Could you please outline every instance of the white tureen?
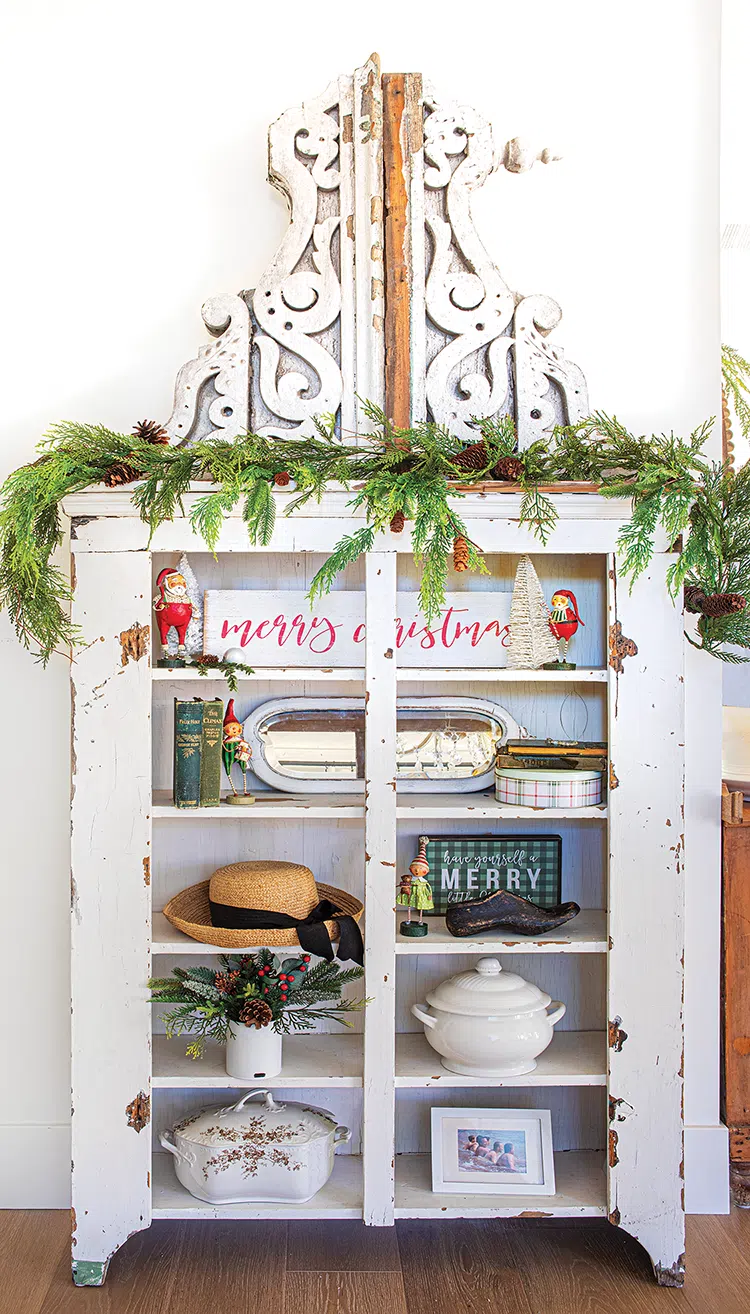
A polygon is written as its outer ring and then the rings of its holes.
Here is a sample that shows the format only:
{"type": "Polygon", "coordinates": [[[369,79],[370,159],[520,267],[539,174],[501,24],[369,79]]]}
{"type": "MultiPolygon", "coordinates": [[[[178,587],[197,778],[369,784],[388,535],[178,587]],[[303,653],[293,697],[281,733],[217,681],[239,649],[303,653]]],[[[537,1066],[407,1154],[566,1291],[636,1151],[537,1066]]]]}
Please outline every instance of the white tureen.
{"type": "Polygon", "coordinates": [[[312,1198],[325,1184],[333,1171],[335,1146],[351,1139],[350,1129],[338,1125],[334,1116],[324,1110],[292,1102],[276,1102],[268,1090],[251,1091],[232,1106],[207,1109],[179,1123],[160,1137],[161,1145],[174,1156],[176,1175],[183,1186],[198,1199],[217,1204],[256,1202],[304,1202],[312,1198]],[[254,1095],[264,1095],[264,1105],[245,1106],[254,1095]]]}
{"type": "Polygon", "coordinates": [[[424,1024],[427,1041],[442,1057],[442,1065],[449,1070],[467,1075],[486,1076],[514,1076],[532,1071],[536,1066],[536,1059],[552,1042],[554,1025],[565,1013],[567,1005],[555,1000],[552,1013],[546,1012],[551,1002],[550,996],[517,974],[503,970],[498,958],[486,957],[478,960],[475,968],[445,980],[427,995],[427,1004],[413,1004],[412,1013],[424,1024]]]}

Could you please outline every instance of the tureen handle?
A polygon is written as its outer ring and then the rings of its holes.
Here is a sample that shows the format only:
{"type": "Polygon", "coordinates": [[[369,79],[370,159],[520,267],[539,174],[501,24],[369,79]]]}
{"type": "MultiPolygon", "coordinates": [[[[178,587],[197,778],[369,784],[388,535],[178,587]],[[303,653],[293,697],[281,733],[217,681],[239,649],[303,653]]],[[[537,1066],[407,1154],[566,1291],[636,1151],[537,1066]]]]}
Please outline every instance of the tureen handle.
{"type": "Polygon", "coordinates": [[[160,1134],[159,1140],[163,1148],[171,1153],[178,1161],[183,1160],[188,1161],[185,1155],[180,1152],[168,1137],[173,1134],[170,1130],[160,1134]]]}
{"type": "Polygon", "coordinates": [[[339,1144],[348,1143],[352,1138],[352,1131],[348,1128],[342,1125],[340,1125],[335,1128],[334,1137],[334,1146],[339,1144]]]}
{"type": "Polygon", "coordinates": [[[436,1019],[429,1014],[423,1011],[426,1006],[414,1003],[411,1008],[412,1014],[418,1018],[427,1028],[434,1028],[436,1024],[436,1019]]]}
{"type": "Polygon", "coordinates": [[[566,1004],[559,1001],[552,1001],[550,1006],[554,1009],[551,1013],[547,1013],[548,1021],[554,1026],[564,1015],[566,1011],[566,1004]]]}
{"type": "Polygon", "coordinates": [[[238,1103],[231,1107],[231,1112],[239,1111],[243,1109],[247,1101],[257,1095],[263,1095],[265,1098],[266,1111],[273,1111],[278,1107],[274,1100],[271,1091],[264,1089],[259,1089],[250,1092],[241,1098],[238,1103]]]}

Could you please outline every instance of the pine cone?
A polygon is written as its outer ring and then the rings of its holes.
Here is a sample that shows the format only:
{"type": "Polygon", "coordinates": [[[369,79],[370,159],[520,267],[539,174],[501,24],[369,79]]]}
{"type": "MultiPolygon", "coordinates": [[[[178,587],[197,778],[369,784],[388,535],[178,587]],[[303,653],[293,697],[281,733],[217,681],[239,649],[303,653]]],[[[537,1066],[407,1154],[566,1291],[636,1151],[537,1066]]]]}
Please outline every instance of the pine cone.
{"type": "Polygon", "coordinates": [[[748,604],[747,599],[741,594],[731,593],[707,595],[698,585],[687,585],[684,590],[684,604],[687,611],[694,614],[702,614],[710,618],[718,618],[742,612],[748,604]]]}
{"type": "Polygon", "coordinates": [[[201,653],[192,655],[192,662],[196,665],[210,667],[218,667],[221,663],[222,659],[214,654],[201,653]]]}
{"type": "Polygon", "coordinates": [[[126,484],[135,481],[141,477],[141,472],[126,461],[120,461],[112,464],[105,473],[102,478],[102,482],[108,487],[112,488],[126,484]]]}
{"type": "MultiPolygon", "coordinates": [[[[113,463],[104,475],[102,481],[109,488],[120,486],[134,481],[142,477],[143,472],[126,460],[113,463]]],[[[145,420],[136,423],[133,430],[136,437],[154,445],[169,445],[169,434],[155,421],[145,420]]]]}
{"type": "Polygon", "coordinates": [[[469,473],[482,470],[487,466],[488,456],[485,442],[481,440],[463,449],[463,451],[451,458],[452,464],[460,470],[469,473]]]}
{"type": "Polygon", "coordinates": [[[453,564],[455,572],[463,572],[468,568],[469,562],[469,546],[467,541],[463,536],[459,536],[454,540],[453,557],[453,564]]]}
{"type": "Polygon", "coordinates": [[[244,1025],[248,1027],[253,1026],[258,1030],[270,1024],[273,1016],[271,1008],[265,1001],[258,999],[250,999],[242,1007],[239,1016],[244,1025]]]}
{"type": "Polygon", "coordinates": [[[517,456],[509,455],[499,459],[492,472],[495,479],[511,482],[517,482],[522,476],[524,472],[524,466],[522,461],[517,456]]]}
{"type": "Polygon", "coordinates": [[[143,441],[156,445],[168,445],[170,440],[167,431],[155,421],[149,420],[145,420],[136,423],[133,429],[136,436],[143,441]]]}
{"type": "Polygon", "coordinates": [[[390,522],[390,531],[399,535],[403,531],[405,524],[405,517],[402,510],[398,510],[394,514],[390,522]]]}
{"type": "Polygon", "coordinates": [[[277,487],[285,487],[289,485],[291,481],[291,477],[288,471],[282,471],[274,474],[274,485],[277,487]]]}

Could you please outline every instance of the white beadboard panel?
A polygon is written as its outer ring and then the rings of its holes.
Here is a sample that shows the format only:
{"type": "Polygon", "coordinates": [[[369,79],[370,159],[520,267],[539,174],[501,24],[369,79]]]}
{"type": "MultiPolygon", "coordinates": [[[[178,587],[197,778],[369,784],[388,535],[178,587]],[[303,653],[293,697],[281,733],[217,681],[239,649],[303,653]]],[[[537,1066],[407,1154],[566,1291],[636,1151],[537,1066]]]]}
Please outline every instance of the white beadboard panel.
{"type": "MultiPolygon", "coordinates": [[[[496,835],[557,834],[562,837],[562,901],[574,900],[583,909],[597,909],[605,906],[607,847],[606,827],[586,823],[580,824],[571,819],[561,819],[548,823],[535,819],[532,823],[514,820],[480,826],[469,820],[430,821],[421,827],[411,822],[400,821],[398,832],[398,872],[405,872],[416,854],[419,834],[460,836],[465,835],[492,834],[496,835]]],[[[443,919],[428,918],[429,927],[443,925],[443,919]]]]}
{"type": "Polygon", "coordinates": [[[174,1171],[174,1160],[171,1154],[163,1152],[153,1154],[153,1217],[194,1220],[202,1219],[279,1220],[286,1218],[299,1220],[316,1218],[339,1219],[357,1219],[362,1217],[362,1160],[355,1154],[342,1154],[340,1148],[336,1153],[333,1172],[328,1182],[309,1202],[297,1204],[242,1204],[213,1206],[191,1195],[179,1182],[174,1171]]]}
{"type": "Polygon", "coordinates": [[[433,1107],[548,1109],[551,1113],[553,1147],[556,1151],[575,1150],[602,1150],[606,1142],[606,1088],[593,1086],[539,1088],[488,1085],[473,1087],[448,1087],[437,1090],[399,1087],[396,1092],[396,1154],[429,1153],[431,1144],[430,1114],[433,1107]]]}
{"type": "MultiPolygon", "coordinates": [[[[604,954],[555,954],[532,957],[502,956],[502,970],[517,973],[549,994],[552,999],[567,1003],[566,1013],[556,1027],[556,1031],[590,1031],[603,1029],[606,1022],[606,963],[604,954]]],[[[424,1003],[427,993],[448,977],[476,967],[476,956],[398,955],[397,960],[397,996],[396,1029],[400,1032],[423,1032],[423,1025],[411,1012],[412,1003],[424,1003]]]]}
{"type": "MultiPolygon", "coordinates": [[[[537,552],[533,543],[528,548],[548,603],[556,587],[568,587],[576,596],[579,611],[584,623],[577,631],[571,643],[570,659],[582,667],[605,667],[607,659],[607,651],[605,627],[606,557],[602,554],[587,556],[537,552]]],[[[517,552],[504,553],[488,552],[486,556],[489,576],[465,572],[460,577],[460,589],[467,592],[512,591],[519,556],[517,552]]],[[[420,571],[412,556],[399,554],[398,563],[399,572],[398,587],[400,591],[418,590],[420,585],[420,571]]],[[[452,590],[458,587],[459,577],[449,568],[448,587],[452,590]]],[[[481,548],[484,526],[476,525],[476,541],[481,548]]]]}
{"type": "Polygon", "coordinates": [[[605,1158],[602,1152],[555,1152],[555,1170],[556,1192],[553,1196],[509,1196],[463,1195],[432,1193],[431,1160],[428,1154],[402,1154],[396,1160],[396,1218],[413,1217],[443,1219],[459,1218],[535,1217],[591,1218],[605,1216],[607,1212],[605,1158]]]}
{"type": "MultiPolygon", "coordinates": [[[[243,1093],[234,1085],[207,1090],[184,1088],[158,1088],[154,1090],[152,1100],[152,1138],[154,1155],[161,1153],[159,1136],[179,1121],[203,1109],[215,1110],[236,1104],[243,1093]]],[[[323,1088],[312,1086],[290,1089],[281,1088],[280,1102],[306,1105],[325,1110],[333,1116],[338,1124],[346,1126],[352,1131],[352,1141],[337,1148],[337,1155],[359,1155],[361,1151],[362,1111],[362,1090],[346,1088],[323,1088]]],[[[245,1091],[268,1088],[275,1096],[276,1088],[272,1079],[266,1083],[246,1083],[245,1091]]]]}
{"type": "Polygon", "coordinates": [[[312,870],[317,880],[345,890],[363,899],[364,832],[361,820],[253,820],[243,814],[243,818],[187,822],[156,819],[152,881],[154,908],[161,910],[169,899],[181,889],[209,878],[217,867],[236,862],[262,858],[302,863],[312,870]]]}

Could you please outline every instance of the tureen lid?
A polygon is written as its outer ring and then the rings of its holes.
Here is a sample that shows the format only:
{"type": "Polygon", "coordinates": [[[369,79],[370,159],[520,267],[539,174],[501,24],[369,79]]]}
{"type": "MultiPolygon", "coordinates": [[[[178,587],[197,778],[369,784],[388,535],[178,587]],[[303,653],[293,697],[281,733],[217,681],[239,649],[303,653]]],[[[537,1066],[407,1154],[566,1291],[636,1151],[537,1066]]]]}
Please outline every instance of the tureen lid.
{"type": "Polygon", "coordinates": [[[205,1109],[175,1125],[173,1132],[191,1143],[210,1146],[257,1142],[266,1144],[299,1145],[330,1135],[337,1128],[337,1119],[327,1111],[293,1102],[277,1102],[268,1090],[259,1090],[248,1093],[235,1105],[205,1109]],[[254,1095],[264,1095],[264,1103],[245,1106],[254,1095]]]}
{"type": "Polygon", "coordinates": [[[482,957],[473,968],[443,981],[425,996],[429,1004],[444,1011],[459,1014],[485,1016],[507,1015],[546,1009],[551,1001],[550,996],[517,974],[502,969],[499,959],[494,957],[482,957]]]}

